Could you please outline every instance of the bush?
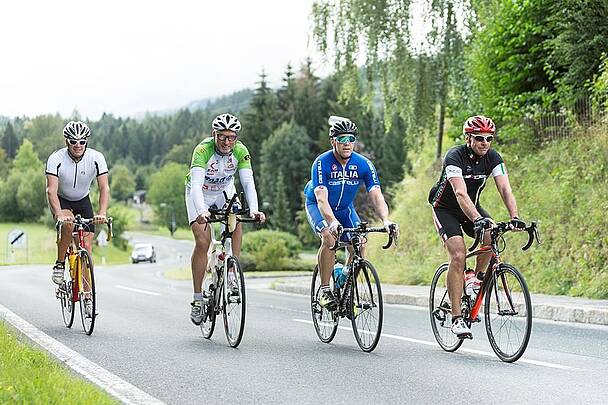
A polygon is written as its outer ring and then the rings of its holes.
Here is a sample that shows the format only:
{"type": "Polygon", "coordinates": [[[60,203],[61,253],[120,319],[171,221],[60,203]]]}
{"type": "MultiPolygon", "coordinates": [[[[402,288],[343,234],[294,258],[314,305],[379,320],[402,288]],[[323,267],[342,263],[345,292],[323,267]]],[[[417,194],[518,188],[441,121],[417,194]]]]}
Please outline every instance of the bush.
{"type": "Polygon", "coordinates": [[[268,230],[259,230],[261,231],[248,232],[243,241],[241,260],[244,270],[279,270],[288,267],[288,263],[297,257],[302,248],[302,244],[295,236],[285,232],[268,230]]]}

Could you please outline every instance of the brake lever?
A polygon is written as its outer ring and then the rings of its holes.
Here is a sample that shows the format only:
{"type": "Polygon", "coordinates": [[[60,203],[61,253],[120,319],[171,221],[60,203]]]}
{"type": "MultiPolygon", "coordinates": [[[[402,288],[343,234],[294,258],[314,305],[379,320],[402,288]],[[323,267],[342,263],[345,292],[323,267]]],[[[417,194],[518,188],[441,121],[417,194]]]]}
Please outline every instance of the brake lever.
{"type": "Polygon", "coordinates": [[[382,246],[383,249],[388,249],[394,243],[396,247],[397,243],[397,238],[395,228],[394,226],[389,226],[389,239],[386,245],[382,246]]]}
{"type": "Polygon", "coordinates": [[[341,238],[342,232],[342,227],[340,224],[337,229],[337,235],[336,240],[334,244],[330,249],[330,250],[335,251],[338,249],[339,242],[341,238]]]}
{"type": "Polygon", "coordinates": [[[479,229],[481,230],[477,230],[475,234],[475,240],[473,244],[468,250],[470,252],[474,251],[479,244],[480,242],[481,237],[483,234],[484,229],[479,229]]]}

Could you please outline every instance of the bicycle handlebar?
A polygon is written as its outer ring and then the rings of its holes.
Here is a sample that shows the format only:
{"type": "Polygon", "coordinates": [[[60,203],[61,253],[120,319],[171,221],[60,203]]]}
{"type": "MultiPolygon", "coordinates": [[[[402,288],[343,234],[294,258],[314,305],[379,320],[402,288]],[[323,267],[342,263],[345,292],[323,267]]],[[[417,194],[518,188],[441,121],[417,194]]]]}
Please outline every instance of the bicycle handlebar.
{"type": "MultiPolygon", "coordinates": [[[[241,208],[237,210],[232,209],[237,199],[237,194],[235,193],[229,201],[225,209],[219,209],[209,208],[209,213],[214,216],[218,217],[220,218],[210,218],[205,222],[210,223],[219,223],[227,221],[227,217],[232,213],[238,216],[250,216],[250,208],[241,208]]],[[[260,222],[260,220],[256,218],[247,218],[237,217],[237,222],[260,222]]]]}
{"type": "Polygon", "coordinates": [[[363,234],[372,233],[389,233],[387,245],[382,246],[383,249],[387,249],[396,241],[396,237],[395,228],[393,227],[390,228],[390,232],[387,232],[386,228],[382,227],[367,227],[367,223],[362,222],[355,228],[345,228],[340,225],[337,229],[337,236],[334,245],[329,249],[333,251],[338,249],[340,241],[342,234],[346,232],[363,234]]]}
{"type": "MultiPolygon", "coordinates": [[[[494,238],[508,232],[516,230],[512,226],[510,222],[499,222],[488,228],[482,228],[475,230],[475,239],[473,244],[468,249],[469,253],[475,250],[483,238],[484,231],[489,228],[494,238]]],[[[537,222],[534,221],[521,230],[528,232],[528,240],[522,248],[524,251],[529,249],[534,241],[535,239],[539,245],[541,243],[540,234],[537,222]]]]}
{"type": "MultiPolygon", "coordinates": [[[[62,236],[61,235],[62,227],[64,223],[70,223],[81,226],[85,226],[90,224],[95,223],[95,218],[82,218],[80,214],[78,214],[72,220],[58,221],[55,224],[57,237],[56,240],[58,244],[62,236]]],[[[108,232],[107,233],[106,241],[109,242],[113,239],[113,217],[107,217],[103,223],[107,225],[108,232]]]]}

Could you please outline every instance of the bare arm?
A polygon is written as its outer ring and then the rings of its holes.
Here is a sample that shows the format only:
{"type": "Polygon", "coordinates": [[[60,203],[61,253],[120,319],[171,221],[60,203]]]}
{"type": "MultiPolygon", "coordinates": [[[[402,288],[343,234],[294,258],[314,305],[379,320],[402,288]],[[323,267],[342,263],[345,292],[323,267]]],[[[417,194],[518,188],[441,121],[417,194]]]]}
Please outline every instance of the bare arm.
{"type": "Polygon", "coordinates": [[[472,221],[473,221],[481,217],[473,202],[467,193],[466,185],[462,177],[450,177],[449,181],[454,191],[455,196],[460,207],[467,217],[472,221]]]}
{"type": "Polygon", "coordinates": [[[511,218],[515,218],[518,217],[518,211],[516,201],[512,191],[508,177],[509,176],[505,174],[494,177],[494,180],[499,193],[506,207],[509,212],[511,218]]]}
{"type": "Polygon", "coordinates": [[[384,222],[388,220],[389,210],[388,212],[388,207],[386,203],[380,188],[377,188],[370,190],[369,195],[373,205],[376,213],[380,218],[384,222]]]}
{"type": "Polygon", "coordinates": [[[110,191],[108,177],[108,173],[97,176],[97,180],[99,188],[99,211],[98,215],[102,216],[106,216],[108,206],[110,198],[110,191]]]}
{"type": "Polygon", "coordinates": [[[321,213],[324,219],[330,224],[335,221],[337,221],[329,204],[328,197],[328,192],[326,188],[322,187],[317,187],[314,191],[318,206],[321,213]]]}
{"type": "Polygon", "coordinates": [[[46,187],[47,194],[47,198],[50,206],[53,213],[56,218],[60,216],[61,212],[61,207],[58,196],[58,177],[52,175],[46,174],[47,182],[47,189],[46,187]]]}

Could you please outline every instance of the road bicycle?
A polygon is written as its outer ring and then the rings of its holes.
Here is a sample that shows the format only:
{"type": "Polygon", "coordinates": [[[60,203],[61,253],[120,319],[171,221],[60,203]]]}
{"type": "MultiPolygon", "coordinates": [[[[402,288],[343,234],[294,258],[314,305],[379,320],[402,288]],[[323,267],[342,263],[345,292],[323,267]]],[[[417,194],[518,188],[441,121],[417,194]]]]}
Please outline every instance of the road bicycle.
{"type": "MultiPolygon", "coordinates": [[[[367,241],[367,233],[387,233],[385,227],[367,227],[367,222],[361,222],[356,228],[338,228],[338,236],[332,250],[351,247],[351,252],[346,268],[348,272],[344,285],[339,289],[332,273],[330,285],[338,303],[337,308],[332,311],[319,305],[319,297],[321,284],[319,266],[315,267],[312,278],[311,293],[311,309],[314,327],[319,339],[325,343],[330,343],[336,335],[340,318],[346,318],[350,319],[355,338],[360,348],[367,353],[373,351],[378,344],[381,334],[383,318],[383,304],[380,280],[374,266],[362,257],[362,247],[367,241]],[[344,233],[348,233],[350,238],[347,242],[339,240],[344,233]]],[[[388,243],[382,248],[387,249],[393,244],[396,237],[395,227],[390,227],[388,243]]]]}
{"type": "MultiPolygon", "coordinates": [[[[86,219],[77,214],[72,221],[64,221],[74,224],[71,241],[66,254],[69,271],[67,276],[64,280],[56,289],[56,297],[60,302],[62,317],[66,327],[71,328],[74,320],[75,303],[79,302],[82,325],[85,333],[90,336],[93,331],[97,315],[95,282],[94,278],[93,261],[85,246],[84,240],[85,226],[94,223],[94,219],[86,219]]],[[[112,239],[112,218],[108,217],[105,221],[108,229],[107,234],[107,242],[112,239]]],[[[58,221],[56,225],[57,237],[58,244],[61,237],[61,230],[64,222],[58,221]]]]}
{"type": "MultiPolygon", "coordinates": [[[[501,261],[500,255],[506,248],[506,242],[503,235],[512,230],[510,222],[499,222],[489,229],[491,243],[476,249],[483,237],[484,229],[477,230],[475,241],[468,251],[467,258],[490,252],[491,258],[486,272],[481,274],[482,278],[478,293],[473,300],[464,291],[461,300],[462,317],[469,328],[473,323],[481,322],[480,313],[483,309],[485,329],[492,349],[503,362],[513,362],[519,359],[525,351],[530,338],[532,323],[532,310],[530,294],[523,275],[516,267],[501,261]]],[[[463,344],[463,339],[458,337],[451,332],[452,321],[450,300],[447,289],[448,263],[444,263],[436,271],[431,284],[429,301],[430,319],[434,336],[441,347],[448,352],[456,351],[463,344]]],[[[533,222],[524,229],[528,234],[528,240],[521,250],[528,250],[534,241],[541,243],[537,224],[533,222]]]]}
{"type": "Polygon", "coordinates": [[[244,275],[238,259],[233,253],[232,246],[232,238],[238,222],[259,222],[258,219],[248,218],[250,209],[241,207],[235,193],[224,209],[218,209],[210,208],[211,219],[207,220],[208,224],[219,223],[223,225],[220,240],[216,240],[214,227],[211,224],[211,241],[208,253],[208,262],[207,273],[203,285],[204,299],[203,320],[200,326],[204,338],[209,339],[212,335],[215,327],[216,317],[223,312],[224,328],[228,344],[235,349],[240,343],[244,333],[246,309],[246,299],[244,275]]]}

